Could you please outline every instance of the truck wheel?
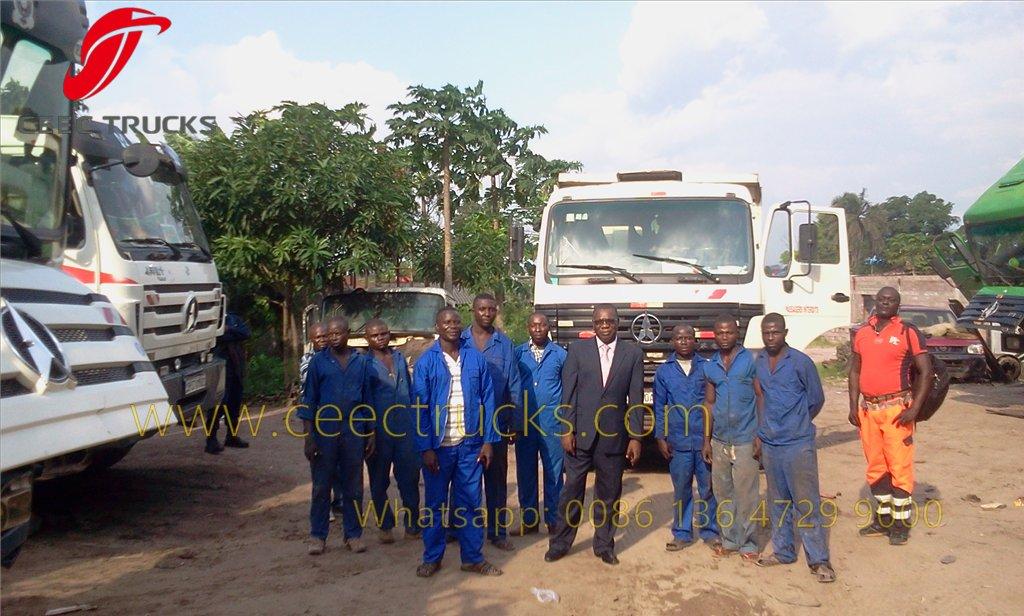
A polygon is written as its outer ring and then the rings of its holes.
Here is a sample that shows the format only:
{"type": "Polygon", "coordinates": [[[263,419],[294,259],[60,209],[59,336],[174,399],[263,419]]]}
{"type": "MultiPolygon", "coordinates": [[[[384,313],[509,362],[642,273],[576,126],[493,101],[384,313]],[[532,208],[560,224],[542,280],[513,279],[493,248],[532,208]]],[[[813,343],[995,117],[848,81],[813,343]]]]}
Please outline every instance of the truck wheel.
{"type": "Polygon", "coordinates": [[[1020,360],[1012,356],[1005,355],[998,358],[998,362],[1007,378],[1008,382],[1015,382],[1021,377],[1022,367],[1020,360]]]}
{"type": "Polygon", "coordinates": [[[132,444],[109,448],[102,449],[94,453],[88,468],[89,472],[99,472],[108,469],[120,461],[127,455],[134,445],[134,442],[132,444]]]}

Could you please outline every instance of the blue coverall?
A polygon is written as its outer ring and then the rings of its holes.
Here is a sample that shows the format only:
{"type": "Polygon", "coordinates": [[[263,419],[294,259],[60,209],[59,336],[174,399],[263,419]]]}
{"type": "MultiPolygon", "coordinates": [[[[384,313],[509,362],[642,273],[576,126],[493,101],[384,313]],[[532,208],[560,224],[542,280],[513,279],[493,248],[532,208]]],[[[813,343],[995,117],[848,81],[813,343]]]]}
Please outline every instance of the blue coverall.
{"type": "Polygon", "coordinates": [[[768,482],[768,502],[772,527],[773,554],[782,562],[794,562],[797,558],[794,543],[794,524],[799,532],[809,566],[829,562],[829,554],[826,533],[823,527],[813,420],[824,405],[824,392],[814,363],[806,354],[786,346],[781,350],[774,371],[770,365],[770,356],[764,351],[755,361],[757,378],[764,395],[764,405],[758,435],[762,443],[762,459],[768,482]]]}
{"type": "MultiPolygon", "coordinates": [[[[505,435],[493,446],[494,458],[484,473],[484,486],[487,508],[487,539],[493,541],[505,539],[510,522],[507,518],[508,439],[504,437],[511,434],[517,401],[521,399],[521,384],[519,370],[514,358],[514,347],[507,335],[495,328],[482,353],[487,362],[494,390],[496,419],[499,435],[505,435]]],[[[462,332],[462,343],[476,349],[470,325],[462,332]]]]}
{"type": "Polygon", "coordinates": [[[486,361],[482,355],[470,346],[463,345],[459,352],[464,405],[464,419],[467,436],[456,445],[442,446],[447,427],[451,377],[439,342],[435,342],[417,361],[414,368],[413,399],[417,410],[416,445],[421,454],[432,449],[438,457],[439,469],[436,473],[423,467],[425,506],[423,525],[424,563],[441,562],[445,551],[446,535],[444,516],[451,491],[452,497],[450,526],[459,538],[462,564],[475,564],[484,561],[482,550],[484,533],[481,487],[483,468],[477,459],[484,443],[496,443],[501,439],[494,427],[494,391],[486,361]]]}
{"type": "Polygon", "coordinates": [[[703,367],[706,361],[698,355],[693,356],[689,375],[684,373],[677,360],[678,356],[674,353],[656,370],[653,387],[655,427],[655,437],[666,440],[673,454],[668,465],[674,489],[672,536],[676,539],[691,543],[694,537],[693,520],[695,504],[692,498],[693,481],[696,476],[699,499],[696,504],[700,537],[707,542],[719,535],[716,517],[717,504],[711,487],[711,469],[702,456],[703,436],[705,432],[705,415],[703,406],[706,382],[703,367]]]}
{"type": "Polygon", "coordinates": [[[345,540],[357,538],[363,534],[359,516],[363,501],[363,483],[362,466],[367,435],[373,430],[372,416],[365,404],[369,397],[369,363],[364,355],[351,350],[346,367],[342,367],[329,348],[325,348],[313,357],[308,368],[303,397],[303,407],[296,413],[300,419],[314,422],[312,429],[318,452],[311,463],[312,489],[310,512],[311,537],[325,540],[328,535],[332,485],[340,479],[341,508],[345,540]]]}
{"type": "Polygon", "coordinates": [[[377,422],[375,452],[367,462],[371,495],[374,509],[372,517],[378,521],[382,530],[389,530],[395,527],[396,513],[400,511],[407,532],[415,534],[419,533],[419,475],[422,458],[415,445],[416,416],[411,404],[411,384],[406,361],[401,352],[389,348],[395,375],[389,374],[386,365],[368,350],[366,354],[371,366],[369,373],[369,402],[377,422]],[[402,503],[402,510],[397,509],[387,498],[392,466],[402,503]]]}
{"type": "Polygon", "coordinates": [[[518,495],[524,528],[540,525],[537,462],[539,454],[543,470],[544,488],[544,522],[549,525],[557,523],[559,498],[563,483],[563,451],[560,437],[569,431],[569,425],[559,420],[558,409],[562,397],[561,372],[567,353],[561,346],[549,341],[544,348],[539,364],[535,358],[529,341],[516,348],[515,357],[520,374],[524,399],[520,401],[521,425],[517,424],[516,430],[520,433],[515,442],[518,495]]]}

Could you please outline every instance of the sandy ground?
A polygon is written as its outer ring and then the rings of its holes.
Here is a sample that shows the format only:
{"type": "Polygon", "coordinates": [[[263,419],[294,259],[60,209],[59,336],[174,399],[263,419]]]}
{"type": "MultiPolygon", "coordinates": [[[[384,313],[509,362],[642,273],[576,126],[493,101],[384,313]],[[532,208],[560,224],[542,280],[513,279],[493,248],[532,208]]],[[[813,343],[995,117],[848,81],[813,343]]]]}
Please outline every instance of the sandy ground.
{"type": "Polygon", "coordinates": [[[829,539],[838,582],[830,585],[816,584],[803,562],[766,571],[732,558],[719,562],[702,544],[674,554],[663,551],[671,516],[671,484],[662,464],[650,459],[625,477],[624,498],[633,503],[649,497],[654,522],[646,529],[632,523],[618,535],[619,567],[605,566],[591,554],[592,527],[585,525],[570,556],[554,564],[544,563],[545,537],[514,538],[518,550],[508,554],[485,547],[487,557],[505,570],[503,577],[483,578],[459,572],[457,554],[450,550],[441,573],[426,581],[413,575],[422,550],[418,540],[379,546],[371,531],[369,552],[355,555],[343,549],[335,526],[326,555],[311,558],[305,554],[309,477],[298,440],[284,435],[282,415],[267,418],[250,450],[229,450],[219,457],[203,455],[201,439],[175,435],[142,442],[123,462],[104,474],[51,484],[36,499],[42,523],[13,569],[2,573],[2,613],[42,615],[47,609],[85,603],[97,606],[100,614],[309,614],[470,613],[635,614],[642,613],[773,614],[813,612],[935,614],[939,613],[1020,614],[1024,597],[1024,508],[1012,504],[1024,494],[1023,420],[986,411],[1024,404],[1024,386],[957,385],[939,415],[919,429],[916,498],[922,507],[931,498],[928,524],[921,518],[906,547],[890,547],[884,539],[859,539],[855,502],[868,494],[863,479],[863,460],[854,429],[846,423],[845,385],[837,382],[828,386],[829,401],[818,422],[821,491],[835,494],[840,514],[829,539]],[[539,604],[530,587],[551,588],[561,595],[559,604],[539,604]],[[1006,503],[1006,509],[983,511],[977,501],[1006,503]]]}

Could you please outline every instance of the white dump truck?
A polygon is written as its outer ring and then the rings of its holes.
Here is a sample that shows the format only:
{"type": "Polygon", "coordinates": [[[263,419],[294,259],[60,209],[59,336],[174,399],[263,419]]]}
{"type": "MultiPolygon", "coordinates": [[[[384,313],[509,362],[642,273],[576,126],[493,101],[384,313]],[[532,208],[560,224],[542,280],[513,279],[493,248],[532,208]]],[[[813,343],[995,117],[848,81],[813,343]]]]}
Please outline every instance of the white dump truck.
{"type": "Polygon", "coordinates": [[[28,534],[34,482],[78,471],[97,463],[107,463],[147,434],[140,427],[152,404],[157,406],[158,422],[148,424],[151,432],[162,426],[167,402],[165,391],[151,362],[112,302],[59,270],[66,232],[67,181],[71,146],[72,108],[62,89],[63,79],[75,59],[88,24],[82,2],[2,2],[2,73],[0,81],[0,208],[2,215],[2,260],[0,264],[0,318],[3,332],[0,341],[0,481],[2,485],[2,563],[9,567],[28,534]]]}
{"type": "Polygon", "coordinates": [[[212,353],[218,336],[224,331],[226,300],[202,225],[188,190],[186,171],[175,151],[165,144],[138,144],[110,124],[83,118],[77,121],[74,141],[73,194],[62,271],[109,298],[140,341],[163,382],[178,419],[189,423],[198,404],[207,416],[222,399],[225,385],[225,361],[212,353]],[[126,149],[148,147],[154,151],[157,163],[151,174],[125,163],[126,149]]]}
{"type": "Polygon", "coordinates": [[[850,323],[850,275],[844,210],[794,200],[767,209],[768,225],[762,230],[761,186],[757,175],[699,176],[676,171],[639,171],[599,176],[562,173],[540,220],[534,291],[535,308],[549,318],[553,339],[561,344],[592,336],[591,314],[594,304],[609,303],[617,307],[620,317],[619,338],[636,341],[645,351],[646,400],[651,401],[650,383],[655,369],[671,352],[671,332],[685,323],[696,328],[700,352],[709,353],[714,349],[713,324],[719,313],[733,315],[739,323],[741,340],[748,348],[761,349],[760,320],[769,311],[786,316],[791,347],[802,349],[822,333],[850,323]]]}

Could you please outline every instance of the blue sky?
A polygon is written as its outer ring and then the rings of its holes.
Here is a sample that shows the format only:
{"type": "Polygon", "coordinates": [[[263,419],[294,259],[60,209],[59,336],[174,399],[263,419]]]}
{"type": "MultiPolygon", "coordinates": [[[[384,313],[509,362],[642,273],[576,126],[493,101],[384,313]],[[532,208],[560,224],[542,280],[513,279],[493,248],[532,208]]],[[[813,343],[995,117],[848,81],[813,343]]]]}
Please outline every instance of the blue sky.
{"type": "MultiPolygon", "coordinates": [[[[1024,154],[1024,3],[863,4],[405,3],[143,2],[128,3],[170,18],[173,26],[160,36],[147,31],[132,61],[106,91],[87,102],[94,114],[212,114],[226,127],[229,115],[266,107],[284,99],[341,105],[356,99],[368,103],[372,117],[383,124],[386,105],[401,97],[408,84],[472,84],[482,78],[490,105],[505,108],[521,124],[544,124],[550,131],[536,146],[543,154],[582,161],[589,172],[658,167],[697,172],[760,172],[767,202],[803,198],[824,202],[842,191],[867,189],[869,200],[928,190],[956,203],[957,214],[1024,154]]],[[[124,3],[88,2],[91,19],[124,3]]]]}

